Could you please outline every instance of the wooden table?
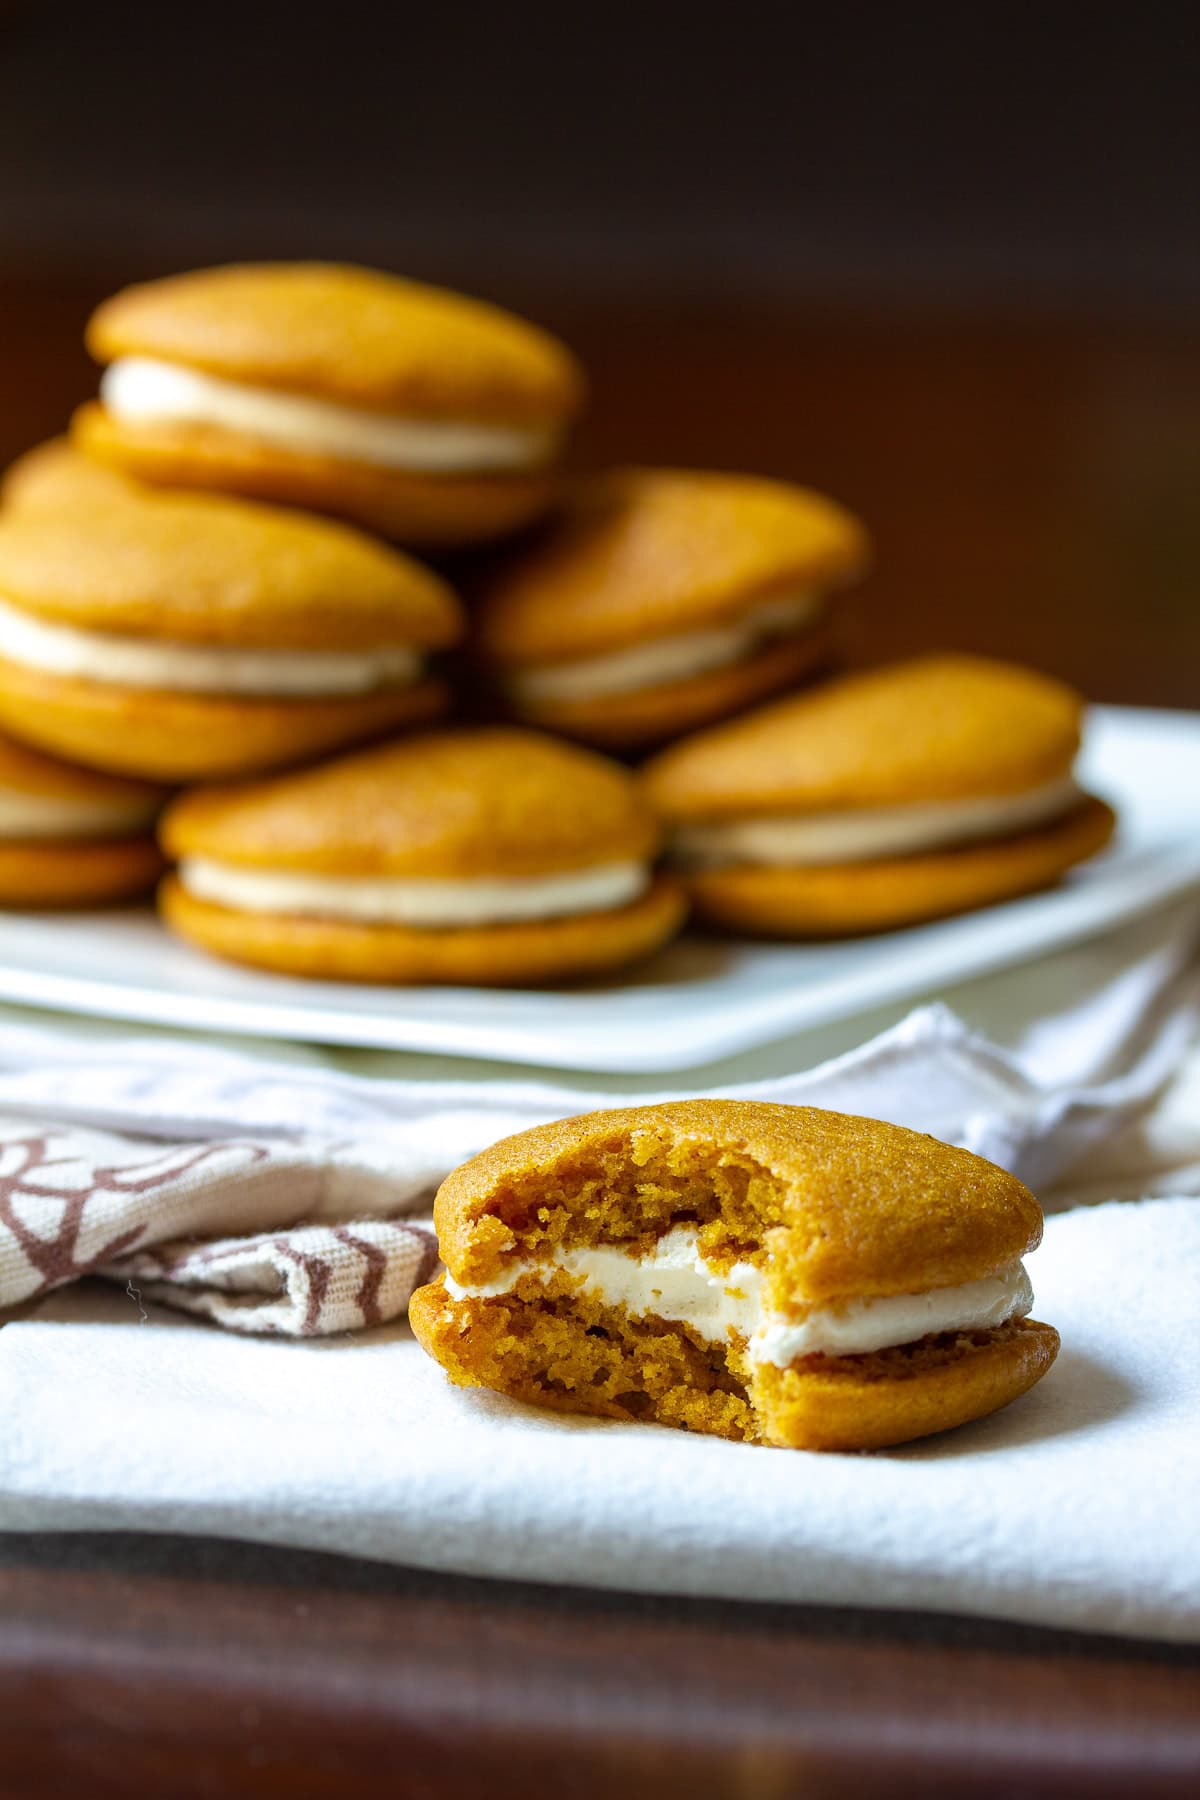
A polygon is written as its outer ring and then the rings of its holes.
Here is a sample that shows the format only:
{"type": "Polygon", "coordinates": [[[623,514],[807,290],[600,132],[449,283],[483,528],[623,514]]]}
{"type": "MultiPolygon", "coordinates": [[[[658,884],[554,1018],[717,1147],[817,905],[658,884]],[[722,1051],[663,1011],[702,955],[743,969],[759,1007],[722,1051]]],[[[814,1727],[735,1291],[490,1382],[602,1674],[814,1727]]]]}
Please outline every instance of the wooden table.
{"type": "MultiPolygon", "coordinates": [[[[712,1795],[751,1800],[863,1795],[1188,1795],[1200,1792],[1200,1652],[945,1618],[655,1600],[450,1579],[324,1557],[170,1539],[51,1537],[0,1540],[0,1796],[337,1796],[487,1796],[712,1795]]],[[[596,400],[578,455],[762,468],[824,486],[863,511],[877,535],[878,569],[849,610],[851,652],[858,660],[948,644],[1027,658],[1075,679],[1098,699],[1180,705],[1200,704],[1200,526],[1195,507],[1196,341],[1171,321],[1080,321],[897,313],[845,316],[789,308],[631,307],[598,311],[515,294],[578,343],[595,376],[596,400]]],[[[54,431],[92,380],[77,337],[101,281],[0,289],[6,380],[0,457],[54,431]]]]}
{"type": "Polygon", "coordinates": [[[944,1618],[646,1599],[437,1577],[327,1557],[179,1539],[74,1537],[0,1540],[0,1797],[289,1796],[294,1800],[341,1800],[350,1794],[536,1796],[710,1796],[749,1800],[881,1794],[908,1796],[1195,1796],[1200,1775],[1200,1652],[944,1618]]]}

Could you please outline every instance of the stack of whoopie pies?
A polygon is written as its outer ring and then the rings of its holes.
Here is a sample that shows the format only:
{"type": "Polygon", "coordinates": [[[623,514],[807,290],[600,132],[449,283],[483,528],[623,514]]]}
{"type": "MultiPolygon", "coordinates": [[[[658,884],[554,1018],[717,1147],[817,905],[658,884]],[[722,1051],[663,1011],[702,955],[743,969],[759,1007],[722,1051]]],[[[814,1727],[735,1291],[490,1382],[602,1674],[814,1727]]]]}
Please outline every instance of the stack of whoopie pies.
{"type": "Polygon", "coordinates": [[[1033,890],[1104,845],[1114,819],[1072,782],[1082,703],[1059,683],[1001,665],[953,656],[832,680],[836,593],[865,570],[867,537],[856,518],[822,494],[762,476],[631,467],[567,477],[560,454],[585,392],[579,364],[553,337],[496,307],[384,273],[304,262],[215,268],[132,287],[98,308],[87,335],[104,376],[63,440],[31,450],[7,475],[0,523],[0,906],[83,906],[138,896],[173,862],[159,893],[166,923],[218,956],[305,976],[385,982],[535,983],[610,971],[651,953],[678,932],[688,907],[718,928],[806,939],[893,928],[1033,890]]]}

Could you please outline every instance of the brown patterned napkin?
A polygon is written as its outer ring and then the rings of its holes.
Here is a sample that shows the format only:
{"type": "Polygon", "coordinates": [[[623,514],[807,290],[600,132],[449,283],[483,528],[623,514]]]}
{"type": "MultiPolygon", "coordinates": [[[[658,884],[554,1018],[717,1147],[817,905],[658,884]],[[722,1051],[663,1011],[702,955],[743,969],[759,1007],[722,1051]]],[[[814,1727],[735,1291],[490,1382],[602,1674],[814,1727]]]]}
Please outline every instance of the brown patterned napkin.
{"type": "Polygon", "coordinates": [[[162,1300],[236,1330],[300,1337],[354,1330],[403,1315],[412,1289],[429,1279],[439,1262],[431,1219],[403,1217],[311,1219],[329,1208],[330,1147],[241,1139],[168,1145],[94,1129],[0,1120],[0,1308],[11,1306],[86,1275],[98,1275],[125,1286],[132,1300],[162,1300]]]}
{"type": "Polygon", "coordinates": [[[439,1262],[432,1221],[366,1220],[349,1225],[303,1227],[287,1232],[195,1242],[177,1241],[116,1259],[99,1273],[125,1285],[131,1298],[165,1302],[236,1330],[293,1336],[333,1334],[381,1324],[404,1314],[412,1291],[430,1279],[439,1262]]]}

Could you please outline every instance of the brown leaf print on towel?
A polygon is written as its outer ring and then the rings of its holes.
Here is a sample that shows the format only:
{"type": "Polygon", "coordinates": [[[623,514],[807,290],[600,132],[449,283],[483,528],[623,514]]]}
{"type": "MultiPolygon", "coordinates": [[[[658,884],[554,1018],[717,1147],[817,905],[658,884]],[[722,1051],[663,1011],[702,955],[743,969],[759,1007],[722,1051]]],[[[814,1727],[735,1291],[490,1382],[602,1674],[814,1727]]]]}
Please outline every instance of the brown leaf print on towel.
{"type": "Polygon", "coordinates": [[[289,1337],[315,1337],[380,1327],[404,1316],[410,1294],[438,1267],[437,1244],[431,1221],[373,1210],[386,1196],[368,1163],[360,1180],[350,1144],[298,1146],[234,1138],[165,1143],[84,1127],[47,1128],[40,1122],[0,1118],[0,1310],[93,1274],[129,1289],[132,1296],[167,1304],[240,1332],[289,1337]],[[357,1210],[322,1219],[321,1208],[348,1204],[357,1210]]]}
{"type": "Polygon", "coordinates": [[[243,1333],[301,1338],[342,1334],[385,1325],[403,1316],[412,1291],[431,1277],[439,1263],[436,1236],[429,1221],[368,1218],[346,1225],[299,1225],[285,1233],[271,1232],[192,1243],[179,1241],[133,1251],[101,1271],[110,1281],[134,1283],[144,1299],[166,1303],[243,1333]]]}
{"type": "Polygon", "coordinates": [[[0,1169],[0,1221],[10,1230],[19,1248],[42,1280],[32,1293],[37,1294],[86,1274],[97,1262],[106,1261],[130,1248],[141,1234],[140,1224],[113,1235],[96,1253],[81,1260],[75,1254],[86,1205],[94,1190],[92,1186],[65,1195],[61,1189],[43,1186],[33,1178],[41,1171],[65,1166],[75,1159],[50,1156],[50,1139],[44,1135],[11,1141],[4,1148],[24,1157],[15,1167],[0,1169]],[[21,1219],[13,1202],[16,1195],[60,1202],[58,1230],[52,1238],[43,1238],[21,1219]]]}
{"type": "Polygon", "coordinates": [[[289,1243],[286,1237],[276,1237],[274,1246],[280,1255],[294,1264],[302,1279],[305,1296],[303,1317],[298,1334],[305,1336],[316,1335],[319,1331],[321,1315],[332,1272],[330,1263],[325,1257],[301,1250],[289,1243]]]}
{"type": "MultiPolygon", "coordinates": [[[[369,1242],[346,1227],[334,1229],[333,1235],[345,1245],[361,1254],[366,1265],[361,1285],[355,1296],[365,1326],[374,1326],[384,1321],[379,1298],[384,1277],[388,1269],[389,1257],[379,1245],[369,1242]]],[[[433,1231],[421,1225],[406,1221],[399,1229],[422,1246],[421,1258],[411,1278],[412,1290],[430,1280],[440,1260],[436,1236],[433,1231]]]]}
{"type": "MultiPolygon", "coordinates": [[[[80,1239],[90,1224],[101,1224],[105,1215],[113,1222],[127,1212],[121,1200],[147,1196],[174,1185],[217,1155],[227,1155],[231,1145],[185,1145],[158,1154],[152,1159],[124,1165],[90,1165],[68,1135],[32,1133],[0,1141],[0,1223],[38,1280],[22,1284],[22,1298],[31,1298],[88,1274],[133,1248],[147,1229],[144,1218],[109,1233],[80,1252],[80,1239]],[[34,1202],[34,1225],[20,1203],[34,1202]]],[[[251,1163],[268,1154],[259,1145],[242,1145],[251,1163]]]]}

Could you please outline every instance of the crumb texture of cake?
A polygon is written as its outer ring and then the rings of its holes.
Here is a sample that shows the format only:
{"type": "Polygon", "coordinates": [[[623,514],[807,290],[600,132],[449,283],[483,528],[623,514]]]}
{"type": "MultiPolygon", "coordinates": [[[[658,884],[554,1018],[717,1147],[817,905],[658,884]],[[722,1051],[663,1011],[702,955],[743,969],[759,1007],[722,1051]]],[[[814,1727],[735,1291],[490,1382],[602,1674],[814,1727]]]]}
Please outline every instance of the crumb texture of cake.
{"type": "Polygon", "coordinates": [[[493,1146],[449,1177],[436,1198],[435,1217],[448,1274],[413,1297],[409,1313],[419,1340],[455,1380],[562,1410],[688,1427],[739,1440],[818,1449],[875,1449],[979,1417],[1025,1392],[1054,1361],[1057,1333],[1027,1318],[1034,1299],[1021,1258],[1041,1240],[1041,1209],[1021,1182],[975,1156],[900,1127],[806,1108],[713,1100],[628,1108],[542,1126],[493,1146]]]}
{"type": "Polygon", "coordinates": [[[462,1328],[461,1309],[436,1285],[419,1290],[419,1320],[409,1310],[420,1339],[458,1385],[490,1387],[527,1402],[559,1410],[629,1421],[651,1421],[713,1434],[738,1441],[756,1441],[759,1433],[747,1388],[748,1370],[736,1372],[744,1357],[712,1343],[680,1322],[632,1317],[625,1308],[607,1306],[594,1297],[573,1293],[565,1282],[556,1293],[528,1280],[510,1294],[470,1304],[470,1330],[462,1328]]]}

